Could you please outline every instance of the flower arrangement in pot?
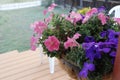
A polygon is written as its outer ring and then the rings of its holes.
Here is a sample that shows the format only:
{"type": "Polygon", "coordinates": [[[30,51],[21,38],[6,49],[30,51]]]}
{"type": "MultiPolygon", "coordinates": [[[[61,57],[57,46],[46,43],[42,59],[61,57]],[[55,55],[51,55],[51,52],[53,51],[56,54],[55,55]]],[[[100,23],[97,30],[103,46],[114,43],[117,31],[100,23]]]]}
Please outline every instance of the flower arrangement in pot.
{"type": "Polygon", "coordinates": [[[42,44],[42,46],[46,55],[50,57],[55,57],[62,61],[63,65],[67,64],[67,66],[71,66],[72,68],[72,70],[77,78],[78,79],[95,80],[102,80],[105,75],[111,74],[113,69],[116,52],[117,48],[119,32],[120,23],[120,19],[118,18],[111,18],[110,16],[106,15],[106,12],[104,8],[103,7],[99,8],[92,8],[87,10],[85,14],[79,13],[79,11],[77,12],[73,11],[68,14],[56,14],[52,12],[55,6],[58,6],[55,4],[53,4],[45,10],[43,10],[45,16],[48,13],[50,13],[50,16],[46,18],[42,21],[36,21],[32,26],[34,33],[31,39],[31,49],[34,50],[35,50],[38,44],[42,44]]]}

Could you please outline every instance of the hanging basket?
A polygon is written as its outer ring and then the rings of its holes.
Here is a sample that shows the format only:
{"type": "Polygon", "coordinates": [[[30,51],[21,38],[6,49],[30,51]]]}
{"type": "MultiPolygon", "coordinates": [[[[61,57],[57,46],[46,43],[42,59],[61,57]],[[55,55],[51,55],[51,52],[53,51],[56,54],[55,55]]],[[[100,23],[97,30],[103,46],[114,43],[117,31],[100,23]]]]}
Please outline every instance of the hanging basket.
{"type": "MultiPolygon", "coordinates": [[[[76,80],[89,80],[86,78],[82,78],[78,76],[80,70],[79,67],[76,66],[72,64],[64,59],[59,59],[59,63],[62,69],[65,70],[70,77],[76,80]]],[[[103,76],[103,80],[112,80],[112,74],[108,74],[108,75],[103,76]]]]}

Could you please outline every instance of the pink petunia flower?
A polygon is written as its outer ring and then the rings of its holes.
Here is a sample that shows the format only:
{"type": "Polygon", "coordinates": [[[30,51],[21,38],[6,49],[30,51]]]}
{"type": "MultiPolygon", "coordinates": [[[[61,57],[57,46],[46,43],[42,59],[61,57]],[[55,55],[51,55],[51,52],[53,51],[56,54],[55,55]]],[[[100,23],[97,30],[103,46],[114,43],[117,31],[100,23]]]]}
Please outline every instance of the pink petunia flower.
{"type": "Polygon", "coordinates": [[[31,50],[35,51],[36,49],[36,43],[38,42],[38,38],[37,38],[33,36],[32,35],[30,42],[31,50]]]}
{"type": "Polygon", "coordinates": [[[69,47],[73,47],[77,46],[76,41],[75,43],[74,39],[68,37],[68,39],[64,44],[65,49],[68,49],[69,47]]]}
{"type": "Polygon", "coordinates": [[[86,13],[86,15],[91,17],[93,14],[98,13],[98,12],[97,8],[92,8],[91,10],[86,13]]]}
{"type": "Polygon", "coordinates": [[[74,38],[69,38],[68,36],[68,39],[64,44],[65,49],[69,49],[67,48],[71,47],[79,46],[79,43],[75,40],[78,39],[81,35],[78,33],[77,33],[72,37],[74,38]]]}
{"type": "Polygon", "coordinates": [[[61,14],[61,17],[67,17],[67,15],[65,14],[61,14]]]}
{"type": "Polygon", "coordinates": [[[54,8],[58,5],[54,3],[53,3],[47,8],[49,9],[45,9],[43,12],[44,16],[45,15],[48,13],[46,12],[50,12],[54,10],[54,8]]]}
{"type": "Polygon", "coordinates": [[[54,3],[53,4],[52,2],[51,7],[56,7],[58,5],[54,3]]]}
{"type": "Polygon", "coordinates": [[[45,18],[45,23],[47,24],[52,20],[53,16],[53,14],[52,14],[47,18],[45,18]]]}
{"type": "Polygon", "coordinates": [[[44,9],[46,10],[43,10],[43,14],[46,15],[48,11],[49,10],[44,9]]]}
{"type": "Polygon", "coordinates": [[[35,51],[36,49],[36,45],[31,45],[31,50],[35,51]]]}
{"type": "Polygon", "coordinates": [[[73,37],[73,39],[78,39],[81,35],[82,34],[76,33],[73,37]]]}
{"type": "Polygon", "coordinates": [[[59,41],[55,36],[49,36],[48,39],[47,38],[44,42],[44,44],[49,51],[51,52],[55,50],[58,51],[59,49],[60,42],[59,41]]]}
{"type": "Polygon", "coordinates": [[[83,19],[82,23],[86,23],[93,15],[93,14],[98,13],[98,12],[97,8],[93,8],[85,14],[85,18],[83,19]]]}
{"type": "Polygon", "coordinates": [[[107,18],[103,13],[99,13],[98,15],[98,19],[101,21],[102,25],[106,24],[107,22],[107,18]]]}
{"type": "Polygon", "coordinates": [[[75,23],[83,18],[82,17],[80,14],[73,11],[70,13],[70,17],[74,19],[74,23],[75,23]]]}
{"type": "Polygon", "coordinates": [[[114,18],[114,22],[115,20],[120,26],[120,18],[114,18]]]}
{"type": "Polygon", "coordinates": [[[65,19],[72,23],[74,22],[74,20],[68,16],[65,18],[65,19]]]}
{"type": "Polygon", "coordinates": [[[34,29],[35,28],[37,23],[39,22],[37,21],[36,21],[30,25],[30,27],[33,31],[34,29]]]}
{"type": "Polygon", "coordinates": [[[37,22],[36,22],[33,24],[34,32],[41,35],[46,28],[47,30],[47,26],[43,21],[39,21],[37,22]]]}
{"type": "Polygon", "coordinates": [[[85,16],[85,17],[82,21],[83,24],[87,22],[91,17],[89,16],[85,16]]]}
{"type": "Polygon", "coordinates": [[[73,11],[70,13],[70,16],[67,16],[66,19],[67,20],[71,22],[72,23],[77,24],[75,23],[82,19],[82,16],[80,14],[73,11]]]}

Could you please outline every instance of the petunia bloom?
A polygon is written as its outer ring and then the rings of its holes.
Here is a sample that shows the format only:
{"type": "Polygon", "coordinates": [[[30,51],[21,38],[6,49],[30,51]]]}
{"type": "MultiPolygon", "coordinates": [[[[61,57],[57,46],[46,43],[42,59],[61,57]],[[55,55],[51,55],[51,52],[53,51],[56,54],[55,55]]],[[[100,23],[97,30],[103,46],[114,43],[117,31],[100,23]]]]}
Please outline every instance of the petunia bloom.
{"type": "Polygon", "coordinates": [[[114,22],[115,20],[120,26],[120,18],[114,18],[114,22]]]}
{"type": "Polygon", "coordinates": [[[93,36],[86,36],[84,40],[84,41],[88,43],[89,42],[94,42],[95,40],[93,36]]]}
{"type": "Polygon", "coordinates": [[[101,58],[101,54],[100,53],[101,53],[101,51],[104,51],[102,50],[104,48],[102,47],[102,49],[100,49],[99,45],[100,43],[99,44],[94,42],[89,42],[89,43],[83,43],[82,46],[85,51],[86,54],[86,58],[88,58],[90,61],[93,62],[96,57],[96,59],[100,59],[101,58]],[[101,50],[101,51],[100,51],[101,50]]]}
{"type": "Polygon", "coordinates": [[[40,21],[36,22],[33,24],[33,26],[34,32],[41,35],[46,28],[47,30],[47,25],[44,23],[46,22],[40,21]]]}
{"type": "Polygon", "coordinates": [[[67,48],[71,47],[79,46],[79,43],[75,40],[78,39],[81,35],[78,33],[77,33],[72,37],[74,38],[69,38],[68,36],[68,39],[64,44],[65,49],[69,49],[67,48]]]}
{"type": "Polygon", "coordinates": [[[82,16],[78,13],[73,11],[68,15],[70,16],[67,16],[64,18],[72,23],[77,24],[75,23],[79,21],[82,20],[82,16]]]}
{"type": "Polygon", "coordinates": [[[48,8],[48,12],[54,11],[53,10],[57,5],[58,4],[52,3],[48,8]]]}
{"type": "Polygon", "coordinates": [[[91,17],[87,15],[86,15],[82,21],[83,24],[87,22],[91,17]]]}
{"type": "Polygon", "coordinates": [[[82,34],[76,33],[73,37],[73,39],[78,39],[81,35],[82,34]]]}
{"type": "Polygon", "coordinates": [[[105,25],[107,22],[107,18],[103,13],[99,13],[98,15],[98,19],[101,21],[102,25],[105,25]]]}
{"type": "Polygon", "coordinates": [[[114,51],[113,50],[110,54],[110,56],[115,57],[116,56],[116,52],[114,51]]]}
{"type": "Polygon", "coordinates": [[[52,14],[47,18],[45,18],[45,23],[47,24],[52,20],[53,16],[53,14],[52,14]]]}
{"type": "Polygon", "coordinates": [[[44,9],[46,10],[43,10],[43,14],[46,15],[48,11],[49,10],[44,9]]]}
{"type": "Polygon", "coordinates": [[[54,36],[49,36],[48,39],[45,39],[44,44],[49,51],[51,52],[56,50],[57,52],[59,49],[59,47],[60,43],[58,39],[54,36]]]}
{"type": "Polygon", "coordinates": [[[81,70],[79,74],[80,77],[86,78],[88,74],[88,70],[84,68],[84,69],[81,70]]]}
{"type": "Polygon", "coordinates": [[[82,23],[86,23],[93,15],[94,14],[98,13],[98,12],[97,8],[92,8],[91,10],[86,13],[84,18],[82,22],[82,23]]]}
{"type": "Polygon", "coordinates": [[[44,16],[45,15],[48,13],[46,12],[50,12],[54,10],[54,8],[58,5],[54,3],[53,3],[47,8],[49,9],[45,9],[43,12],[44,16]]]}
{"type": "Polygon", "coordinates": [[[108,37],[110,42],[114,42],[114,43],[118,44],[118,38],[120,34],[120,32],[116,32],[113,30],[108,30],[109,34],[108,37]]]}
{"type": "Polygon", "coordinates": [[[90,17],[94,15],[92,14],[98,13],[98,9],[96,8],[92,8],[91,10],[86,13],[86,15],[90,16],[90,17]]]}
{"type": "Polygon", "coordinates": [[[38,42],[38,38],[37,38],[33,36],[32,36],[30,40],[30,42],[31,50],[35,51],[36,49],[36,43],[38,42]]]}
{"type": "Polygon", "coordinates": [[[73,47],[78,46],[77,42],[73,39],[68,37],[68,39],[64,44],[65,49],[68,49],[68,47],[73,47]]]}
{"type": "Polygon", "coordinates": [[[74,19],[73,20],[74,24],[77,24],[75,23],[82,19],[82,16],[78,13],[73,11],[70,13],[70,17],[74,19]]]}
{"type": "Polygon", "coordinates": [[[95,65],[94,64],[85,62],[83,66],[83,69],[80,71],[79,76],[82,77],[86,78],[88,74],[88,71],[94,71],[95,69],[95,65]]]}
{"type": "Polygon", "coordinates": [[[101,37],[103,38],[107,36],[107,31],[102,31],[100,34],[101,37]]]}
{"type": "Polygon", "coordinates": [[[84,68],[85,68],[90,71],[94,71],[95,69],[95,68],[94,64],[85,62],[84,64],[84,68]]]}
{"type": "Polygon", "coordinates": [[[106,8],[103,6],[102,6],[98,8],[98,12],[100,13],[101,12],[105,12],[106,8]]]}

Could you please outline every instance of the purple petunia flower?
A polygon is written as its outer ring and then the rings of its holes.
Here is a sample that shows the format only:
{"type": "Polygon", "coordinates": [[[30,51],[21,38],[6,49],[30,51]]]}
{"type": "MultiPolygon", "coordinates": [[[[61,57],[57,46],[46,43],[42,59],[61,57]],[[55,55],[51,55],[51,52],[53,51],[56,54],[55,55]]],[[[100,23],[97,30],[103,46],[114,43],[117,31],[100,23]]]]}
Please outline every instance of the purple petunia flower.
{"type": "Polygon", "coordinates": [[[111,51],[111,47],[109,46],[111,46],[110,42],[100,42],[98,43],[99,47],[98,49],[100,52],[109,53],[111,51]]]}
{"type": "Polygon", "coordinates": [[[109,30],[108,29],[109,33],[108,37],[110,42],[115,42],[117,44],[118,43],[118,39],[120,32],[116,32],[113,30],[109,30]]]}
{"type": "Polygon", "coordinates": [[[95,68],[94,64],[85,62],[84,64],[84,68],[90,71],[94,71],[95,69],[95,68]]]}
{"type": "Polygon", "coordinates": [[[103,6],[102,6],[98,8],[98,13],[103,12],[107,9],[103,6]]]}
{"type": "Polygon", "coordinates": [[[81,14],[82,20],[86,17],[85,16],[81,14]]]}
{"type": "Polygon", "coordinates": [[[86,78],[88,74],[88,70],[86,69],[82,69],[79,74],[80,77],[82,77],[86,78]]]}
{"type": "Polygon", "coordinates": [[[94,64],[85,62],[83,66],[83,69],[80,71],[79,76],[82,77],[86,78],[88,74],[88,71],[94,71],[95,69],[95,68],[94,64]]]}
{"type": "Polygon", "coordinates": [[[101,59],[101,54],[99,50],[95,55],[96,60],[97,59],[101,59]]]}
{"type": "Polygon", "coordinates": [[[99,54],[95,54],[99,52],[96,51],[98,47],[97,46],[95,42],[90,42],[88,43],[83,43],[82,46],[86,53],[86,58],[89,58],[90,61],[93,62],[95,57],[97,58],[101,58],[101,55],[99,54]]]}
{"type": "Polygon", "coordinates": [[[86,58],[87,58],[92,62],[93,62],[95,58],[100,59],[101,57],[101,53],[100,55],[101,51],[100,52],[99,47],[98,43],[92,42],[88,42],[90,43],[83,43],[82,45],[83,49],[85,49],[86,54],[86,58]]]}
{"type": "Polygon", "coordinates": [[[89,58],[90,61],[93,62],[95,57],[94,51],[93,47],[88,50],[86,50],[86,58],[89,58]]]}
{"type": "Polygon", "coordinates": [[[101,50],[105,53],[109,53],[111,49],[109,48],[104,48],[101,50]]]}
{"type": "Polygon", "coordinates": [[[116,52],[114,51],[113,50],[110,54],[110,56],[115,57],[116,56],[116,52]]]}
{"type": "Polygon", "coordinates": [[[96,42],[93,42],[89,43],[83,43],[82,45],[83,49],[87,50],[91,48],[95,43],[96,42]]]}
{"type": "Polygon", "coordinates": [[[106,35],[107,37],[107,31],[104,31],[100,33],[100,35],[103,39],[106,35]]]}
{"type": "Polygon", "coordinates": [[[89,42],[94,42],[95,41],[94,37],[90,36],[86,36],[84,40],[84,41],[88,43],[89,42]]]}

